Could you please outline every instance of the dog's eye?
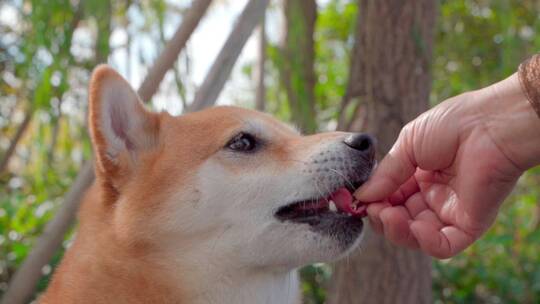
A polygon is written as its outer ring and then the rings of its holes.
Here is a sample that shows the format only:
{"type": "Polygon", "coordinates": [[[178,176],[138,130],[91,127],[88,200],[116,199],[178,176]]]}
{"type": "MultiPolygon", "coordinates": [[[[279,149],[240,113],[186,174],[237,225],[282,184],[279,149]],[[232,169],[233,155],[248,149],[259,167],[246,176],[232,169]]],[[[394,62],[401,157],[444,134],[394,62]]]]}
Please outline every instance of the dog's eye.
{"type": "Polygon", "coordinates": [[[226,147],[231,150],[241,152],[251,152],[255,150],[257,146],[257,141],[253,135],[247,133],[241,132],[234,137],[227,143],[226,147]]]}

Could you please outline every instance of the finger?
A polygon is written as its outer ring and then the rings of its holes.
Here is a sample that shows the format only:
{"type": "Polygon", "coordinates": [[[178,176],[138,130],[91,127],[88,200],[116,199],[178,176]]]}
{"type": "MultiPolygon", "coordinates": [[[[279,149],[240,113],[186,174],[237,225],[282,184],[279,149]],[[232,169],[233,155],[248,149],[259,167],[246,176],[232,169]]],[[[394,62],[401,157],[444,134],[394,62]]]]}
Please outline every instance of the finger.
{"type": "Polygon", "coordinates": [[[405,183],[414,173],[417,165],[412,156],[412,148],[406,139],[408,129],[404,129],[394,146],[388,154],[381,162],[371,178],[354,193],[355,197],[362,202],[370,202],[381,201],[387,198],[399,189],[401,185],[405,183]]]}
{"type": "Polygon", "coordinates": [[[450,223],[454,224],[457,223],[457,206],[459,202],[459,198],[453,189],[449,185],[443,184],[436,184],[420,182],[420,186],[422,190],[424,200],[429,209],[433,210],[444,223],[450,223]]]}
{"type": "Polygon", "coordinates": [[[415,238],[412,234],[409,227],[409,221],[412,220],[407,210],[402,206],[393,207],[387,208],[381,211],[380,216],[381,221],[383,224],[385,237],[397,245],[412,248],[419,248],[415,238]]]}
{"type": "Polygon", "coordinates": [[[417,193],[420,189],[415,177],[416,176],[413,176],[403,184],[395,193],[390,196],[389,201],[392,205],[401,205],[405,203],[413,194],[417,193]]]}
{"type": "Polygon", "coordinates": [[[426,209],[417,214],[414,218],[415,221],[421,221],[428,222],[432,223],[437,230],[438,230],[442,229],[445,225],[444,224],[441,220],[432,210],[426,209]]]}
{"type": "Polygon", "coordinates": [[[438,229],[437,225],[431,222],[425,221],[415,221],[411,223],[410,228],[412,233],[417,240],[422,251],[436,258],[443,259],[451,257],[462,251],[473,242],[473,239],[464,232],[453,226],[447,226],[441,229],[438,229]]]}
{"type": "Polygon", "coordinates": [[[414,218],[421,212],[429,208],[425,201],[422,195],[422,194],[417,192],[410,197],[409,197],[405,203],[405,206],[409,212],[409,213],[413,219],[414,218]]]}
{"type": "Polygon", "coordinates": [[[447,168],[443,171],[438,170],[434,171],[430,171],[419,169],[415,172],[415,178],[418,183],[426,182],[430,183],[441,184],[448,184],[454,177],[455,179],[455,174],[452,172],[453,168],[447,168]]]}
{"type": "Polygon", "coordinates": [[[386,208],[388,208],[392,206],[387,202],[381,202],[379,203],[375,203],[368,205],[367,210],[368,217],[371,225],[374,231],[380,234],[383,234],[384,230],[383,229],[383,225],[380,219],[380,212],[386,208]]]}

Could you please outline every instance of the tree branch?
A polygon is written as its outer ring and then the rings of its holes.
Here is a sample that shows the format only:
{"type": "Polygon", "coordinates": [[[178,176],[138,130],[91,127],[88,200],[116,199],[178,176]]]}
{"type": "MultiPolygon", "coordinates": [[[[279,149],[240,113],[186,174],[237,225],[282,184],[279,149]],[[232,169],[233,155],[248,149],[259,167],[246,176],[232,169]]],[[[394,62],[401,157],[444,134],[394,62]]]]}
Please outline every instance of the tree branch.
{"type": "Polygon", "coordinates": [[[33,110],[29,109],[25,114],[23,121],[17,130],[14,136],[11,141],[9,146],[0,162],[0,175],[7,168],[9,161],[14,154],[17,146],[23,136],[29,125],[33,114],[33,110]]]}
{"type": "Polygon", "coordinates": [[[250,0],[239,17],[228,38],[211,68],[199,90],[196,94],[193,102],[188,108],[189,112],[197,111],[213,105],[216,101],[223,88],[225,83],[229,76],[233,68],[235,63],[248,39],[256,26],[263,17],[269,0],[250,0]]]}
{"type": "Polygon", "coordinates": [[[148,102],[158,89],[161,82],[166,73],[174,64],[180,52],[185,46],[187,41],[199,23],[205,13],[211,2],[211,0],[198,0],[193,3],[191,8],[186,12],[181,25],[175,33],[158,58],[150,69],[147,76],[139,88],[138,93],[141,98],[144,102],[148,102]]]}
{"type": "Polygon", "coordinates": [[[259,29],[259,52],[258,56],[257,69],[255,73],[256,83],[256,99],[255,108],[260,111],[265,111],[266,96],[265,75],[266,53],[267,42],[266,39],[266,29],[264,16],[259,29]]]}

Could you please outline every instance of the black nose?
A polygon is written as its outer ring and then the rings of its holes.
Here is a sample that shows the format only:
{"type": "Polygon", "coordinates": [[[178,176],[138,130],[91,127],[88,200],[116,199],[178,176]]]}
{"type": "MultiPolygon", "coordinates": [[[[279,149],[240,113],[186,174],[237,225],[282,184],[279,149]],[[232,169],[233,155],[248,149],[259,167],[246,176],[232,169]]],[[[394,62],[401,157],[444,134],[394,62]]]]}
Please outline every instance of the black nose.
{"type": "Polygon", "coordinates": [[[350,147],[371,157],[373,157],[375,152],[375,139],[371,136],[367,134],[359,133],[355,133],[348,136],[344,141],[345,144],[350,147]]]}

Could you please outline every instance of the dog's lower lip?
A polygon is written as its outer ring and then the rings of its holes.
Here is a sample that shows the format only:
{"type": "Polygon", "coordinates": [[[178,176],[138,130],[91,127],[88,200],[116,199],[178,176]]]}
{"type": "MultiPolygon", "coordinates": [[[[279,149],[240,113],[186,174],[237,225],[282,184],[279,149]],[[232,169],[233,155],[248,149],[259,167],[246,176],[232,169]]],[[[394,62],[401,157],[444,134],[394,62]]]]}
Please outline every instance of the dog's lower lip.
{"type": "MultiPolygon", "coordinates": [[[[348,186],[346,186],[339,188],[327,197],[322,197],[299,201],[283,206],[276,211],[275,217],[282,221],[288,221],[302,223],[310,223],[308,219],[313,219],[328,213],[339,214],[345,216],[362,218],[366,215],[365,206],[359,206],[357,201],[352,195],[356,187],[353,183],[348,186]]],[[[356,183],[357,185],[361,185],[363,183],[356,183]]]]}

